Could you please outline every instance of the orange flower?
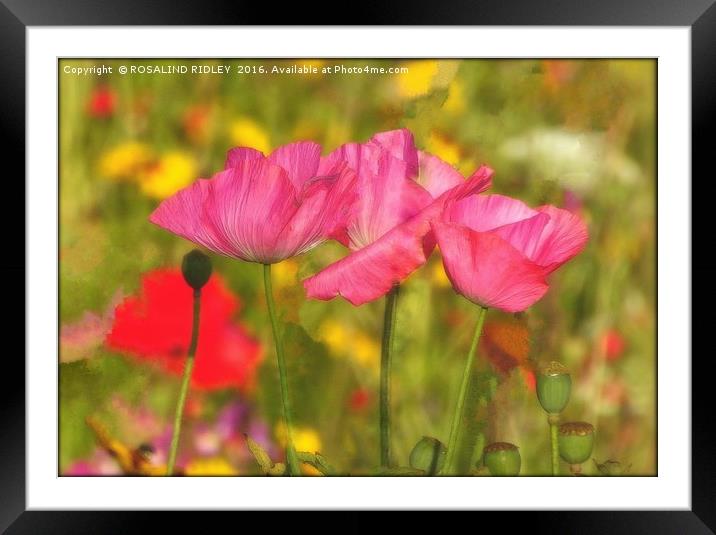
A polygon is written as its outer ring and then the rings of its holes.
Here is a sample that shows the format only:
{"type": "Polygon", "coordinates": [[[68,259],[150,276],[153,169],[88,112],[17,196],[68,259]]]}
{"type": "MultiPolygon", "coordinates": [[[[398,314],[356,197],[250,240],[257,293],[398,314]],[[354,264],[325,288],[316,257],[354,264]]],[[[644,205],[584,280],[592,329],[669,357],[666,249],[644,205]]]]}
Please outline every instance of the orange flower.
{"type": "Polygon", "coordinates": [[[529,354],[529,332],[523,321],[514,319],[503,319],[486,323],[482,337],[482,342],[485,353],[493,366],[501,373],[507,373],[514,368],[525,363],[529,354]]]}
{"type": "Polygon", "coordinates": [[[191,141],[198,144],[206,142],[209,136],[211,113],[211,109],[205,105],[196,105],[187,109],[183,115],[182,120],[182,124],[185,135],[191,141]]]}

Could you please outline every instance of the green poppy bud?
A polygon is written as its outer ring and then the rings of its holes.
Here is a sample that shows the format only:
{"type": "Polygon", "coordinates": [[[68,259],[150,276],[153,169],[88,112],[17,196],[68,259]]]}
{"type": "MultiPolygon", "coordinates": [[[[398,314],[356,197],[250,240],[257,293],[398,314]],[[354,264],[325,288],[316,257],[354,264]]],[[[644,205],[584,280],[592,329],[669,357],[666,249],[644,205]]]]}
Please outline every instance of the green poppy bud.
{"type": "Polygon", "coordinates": [[[562,412],[569,400],[571,389],[571,378],[567,370],[561,363],[552,361],[549,365],[542,368],[537,376],[537,381],[536,388],[538,399],[541,405],[546,412],[552,414],[558,414],[562,412]]]}
{"type": "Polygon", "coordinates": [[[184,256],[182,264],[182,270],[183,276],[188,285],[195,290],[200,290],[207,282],[212,272],[212,267],[210,258],[199,250],[195,249],[184,256]]]}
{"type": "Polygon", "coordinates": [[[573,465],[581,464],[589,459],[592,453],[594,442],[594,428],[591,424],[584,422],[567,422],[559,426],[558,440],[560,455],[564,461],[573,465]]]}
{"type": "Polygon", "coordinates": [[[421,470],[431,475],[439,472],[443,467],[446,459],[447,447],[436,438],[424,436],[414,447],[411,452],[409,458],[409,463],[412,468],[421,470]]]}
{"type": "Polygon", "coordinates": [[[520,473],[521,459],[518,448],[514,444],[503,442],[495,442],[485,447],[483,451],[483,461],[493,476],[516,476],[520,473]]]}

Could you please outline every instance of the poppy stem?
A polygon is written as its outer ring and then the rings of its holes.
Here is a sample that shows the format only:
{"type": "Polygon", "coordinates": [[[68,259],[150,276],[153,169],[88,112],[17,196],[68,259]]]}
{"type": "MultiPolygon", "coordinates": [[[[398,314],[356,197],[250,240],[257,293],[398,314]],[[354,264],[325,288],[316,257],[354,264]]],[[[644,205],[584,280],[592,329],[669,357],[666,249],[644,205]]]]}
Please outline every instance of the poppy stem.
{"type": "Polygon", "coordinates": [[[558,434],[559,414],[550,414],[548,417],[548,422],[550,427],[551,447],[551,457],[552,475],[555,476],[559,475],[559,462],[560,456],[559,451],[558,434]]]}
{"type": "Polygon", "coordinates": [[[472,374],[473,363],[487,310],[487,307],[480,307],[477,325],[475,330],[465,366],[459,393],[451,427],[447,451],[447,455],[445,465],[445,472],[450,475],[454,474],[457,457],[457,447],[460,428],[465,416],[464,414],[466,395],[472,374]]]}
{"type": "Polygon", "coordinates": [[[174,423],[169,455],[166,475],[171,476],[174,472],[181,430],[182,419],[191,377],[194,364],[196,351],[198,343],[200,314],[201,290],[196,288],[193,292],[193,315],[191,341],[189,346],[187,358],[185,362],[179,397],[175,411],[174,423]]]}
{"type": "Polygon", "coordinates": [[[286,429],[286,457],[288,472],[289,475],[300,475],[299,463],[293,443],[292,418],[289,399],[287,374],[283,343],[275,307],[271,278],[271,264],[264,264],[263,276],[267,304],[272,327],[278,364],[284,421],[286,429]]]}
{"type": "Polygon", "coordinates": [[[389,467],[391,463],[390,454],[390,438],[391,416],[390,404],[391,400],[391,390],[390,379],[392,363],[392,357],[394,350],[394,337],[399,291],[399,285],[395,285],[386,296],[383,333],[381,351],[380,390],[380,451],[381,467],[389,467]]]}

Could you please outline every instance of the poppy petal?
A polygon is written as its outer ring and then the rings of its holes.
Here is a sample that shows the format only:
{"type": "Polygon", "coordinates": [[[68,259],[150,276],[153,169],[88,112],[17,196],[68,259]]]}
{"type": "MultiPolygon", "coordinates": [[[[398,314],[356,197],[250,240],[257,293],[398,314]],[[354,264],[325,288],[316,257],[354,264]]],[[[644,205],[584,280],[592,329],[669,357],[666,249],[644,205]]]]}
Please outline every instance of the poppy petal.
{"type": "Polygon", "coordinates": [[[332,235],[340,228],[345,227],[345,223],[349,209],[355,196],[355,173],[343,163],[336,167],[329,176],[315,178],[306,183],[301,194],[300,205],[291,219],[276,240],[276,253],[281,256],[299,254],[310,249],[328,236],[332,235]]]}
{"type": "Polygon", "coordinates": [[[442,255],[446,272],[457,292],[476,304],[487,307],[496,308],[512,313],[524,310],[540,299],[548,289],[543,269],[522,254],[499,236],[488,232],[477,232],[467,227],[458,224],[435,221],[432,226],[442,255]]]}
{"type": "Polygon", "coordinates": [[[419,155],[419,167],[418,182],[435,198],[464,181],[463,176],[452,166],[438,157],[420,150],[419,155]]]}
{"type": "Polygon", "coordinates": [[[268,159],[272,163],[284,169],[297,191],[301,191],[306,182],[317,175],[318,168],[321,157],[321,146],[316,143],[308,141],[301,141],[281,146],[272,152],[268,159]]]}
{"type": "Polygon", "coordinates": [[[577,215],[571,212],[548,205],[536,209],[543,214],[547,214],[550,218],[541,235],[540,243],[536,246],[533,258],[535,262],[543,266],[548,274],[553,271],[578,254],[584,249],[588,240],[588,230],[583,220],[577,215]]]}
{"type": "Polygon", "coordinates": [[[430,222],[440,217],[446,202],[482,191],[491,185],[492,170],[483,166],[473,177],[447,192],[407,221],[393,228],[376,241],[352,253],[304,281],[304,286],[310,298],[328,300],[340,295],[356,306],[376,299],[384,295],[396,284],[401,282],[424,263],[434,247],[434,239],[431,234],[430,222]]]}
{"type": "Polygon", "coordinates": [[[237,147],[228,151],[224,169],[235,167],[240,161],[255,159],[261,159],[265,158],[264,154],[260,151],[249,147],[237,147]]]}

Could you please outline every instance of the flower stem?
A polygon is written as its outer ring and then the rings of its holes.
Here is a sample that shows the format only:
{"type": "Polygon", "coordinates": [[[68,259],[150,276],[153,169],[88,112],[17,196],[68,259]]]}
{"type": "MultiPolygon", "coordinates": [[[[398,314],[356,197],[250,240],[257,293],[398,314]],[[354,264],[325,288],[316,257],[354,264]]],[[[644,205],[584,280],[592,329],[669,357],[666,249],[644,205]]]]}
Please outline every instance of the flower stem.
{"type": "Polygon", "coordinates": [[[457,456],[456,452],[460,427],[464,419],[464,415],[466,395],[472,374],[473,363],[487,310],[487,307],[480,307],[480,311],[476,328],[474,334],[464,370],[461,384],[450,432],[445,465],[445,473],[450,474],[454,473],[457,456]]]}
{"type": "Polygon", "coordinates": [[[559,414],[549,414],[548,419],[550,428],[551,446],[551,457],[552,475],[555,476],[559,475],[559,451],[558,434],[559,414]]]}
{"type": "Polygon", "coordinates": [[[278,364],[284,421],[286,429],[286,456],[288,471],[288,475],[300,475],[299,463],[293,443],[293,433],[292,418],[289,399],[287,374],[284,351],[283,342],[279,327],[278,322],[273,295],[271,279],[271,264],[264,264],[264,270],[263,270],[265,294],[273,333],[278,364]]]}
{"type": "Polygon", "coordinates": [[[390,442],[391,412],[390,408],[391,396],[390,379],[392,363],[392,357],[394,350],[394,336],[399,290],[399,286],[395,285],[386,296],[383,333],[381,351],[380,392],[380,453],[381,467],[389,467],[391,463],[390,454],[390,442]]]}
{"type": "Polygon", "coordinates": [[[194,364],[196,351],[198,343],[200,314],[201,290],[196,288],[193,292],[193,315],[191,339],[188,351],[188,355],[185,363],[179,396],[175,411],[174,423],[169,455],[166,475],[171,476],[174,472],[179,441],[183,414],[193,368],[194,364]]]}

